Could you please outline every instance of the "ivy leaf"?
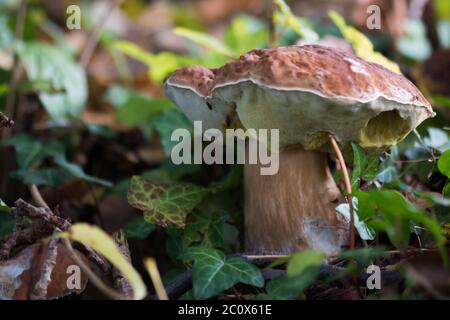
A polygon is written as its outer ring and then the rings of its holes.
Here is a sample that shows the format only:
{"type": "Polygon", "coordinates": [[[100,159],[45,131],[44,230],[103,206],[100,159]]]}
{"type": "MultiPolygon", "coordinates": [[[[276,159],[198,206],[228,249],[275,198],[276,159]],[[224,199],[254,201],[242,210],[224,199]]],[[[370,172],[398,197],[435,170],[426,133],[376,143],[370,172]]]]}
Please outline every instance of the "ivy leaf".
{"type": "Polygon", "coordinates": [[[449,178],[450,178],[450,150],[447,150],[441,155],[438,161],[438,168],[440,172],[449,178]]]}
{"type": "Polygon", "coordinates": [[[343,17],[333,10],[328,13],[331,19],[339,29],[343,36],[352,46],[357,56],[367,61],[379,64],[392,71],[399,74],[401,73],[399,66],[385,57],[380,53],[375,51],[373,45],[367,37],[363,33],[359,31],[355,28],[351,26],[347,25],[343,17]]]}
{"type": "Polygon", "coordinates": [[[188,247],[192,245],[201,245],[207,247],[214,247],[219,248],[223,247],[223,230],[225,222],[229,216],[224,213],[215,212],[211,213],[207,213],[197,210],[188,215],[185,230],[183,234],[183,246],[188,247]]]}
{"type": "Polygon", "coordinates": [[[176,129],[182,128],[187,129],[192,132],[193,130],[193,126],[190,120],[178,109],[168,109],[153,118],[152,123],[158,133],[166,155],[170,156],[173,146],[179,143],[171,140],[172,132],[176,129]]]}
{"type": "Polygon", "coordinates": [[[107,187],[111,187],[112,183],[106,180],[102,179],[86,174],[80,166],[74,163],[72,163],[68,161],[67,160],[63,154],[58,154],[54,159],[55,163],[57,164],[68,173],[72,176],[79,178],[86,181],[96,183],[107,187]]]}
{"type": "Polygon", "coordinates": [[[148,237],[155,229],[155,225],[145,221],[144,217],[139,217],[141,218],[136,219],[132,222],[124,226],[123,229],[124,232],[127,237],[134,238],[144,239],[148,237]]]}
{"type": "Polygon", "coordinates": [[[10,176],[20,181],[25,184],[46,185],[54,187],[57,187],[62,185],[69,181],[70,175],[57,169],[51,168],[44,168],[46,169],[41,169],[30,171],[23,169],[11,172],[10,176]]]}
{"type": "Polygon", "coordinates": [[[261,288],[264,284],[264,280],[259,269],[241,258],[233,258],[227,259],[222,251],[216,249],[201,247],[192,247],[180,255],[180,258],[186,261],[194,261],[192,270],[193,288],[193,292],[196,299],[206,299],[214,296],[221,292],[230,288],[239,282],[261,288]]]}
{"type": "Polygon", "coordinates": [[[358,144],[352,143],[352,147],[354,155],[354,161],[353,159],[354,165],[352,175],[352,189],[356,189],[359,187],[359,183],[361,179],[365,181],[370,181],[375,179],[379,165],[379,158],[377,155],[367,156],[365,152],[358,144]]]}
{"type": "Polygon", "coordinates": [[[20,168],[25,169],[29,168],[33,164],[38,163],[44,159],[45,155],[43,152],[44,147],[41,141],[35,138],[30,135],[24,134],[20,134],[6,140],[1,144],[8,146],[13,146],[15,150],[17,163],[20,168]]]}
{"type": "Polygon", "coordinates": [[[61,120],[71,118],[78,118],[83,110],[87,99],[87,82],[84,70],[68,55],[60,48],[48,44],[38,43],[27,43],[18,48],[18,53],[23,63],[30,80],[48,81],[57,92],[39,92],[39,98],[47,111],[54,120],[61,120]]]}
{"type": "Polygon", "coordinates": [[[166,226],[173,225],[179,228],[184,228],[187,214],[195,208],[209,191],[207,188],[201,187],[193,184],[182,182],[176,182],[169,184],[158,184],[145,180],[138,176],[133,176],[131,180],[128,195],[128,202],[134,207],[143,211],[146,221],[166,227],[166,226]]]}

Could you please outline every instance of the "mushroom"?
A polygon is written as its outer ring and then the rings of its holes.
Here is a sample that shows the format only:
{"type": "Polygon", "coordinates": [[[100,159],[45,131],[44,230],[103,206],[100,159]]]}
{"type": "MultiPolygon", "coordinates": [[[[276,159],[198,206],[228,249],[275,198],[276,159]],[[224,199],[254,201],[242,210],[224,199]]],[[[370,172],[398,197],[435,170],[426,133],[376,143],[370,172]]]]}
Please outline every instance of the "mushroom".
{"type": "Polygon", "coordinates": [[[345,148],[352,141],[367,149],[389,148],[400,141],[426,118],[435,116],[431,106],[414,85],[403,76],[390,71],[380,65],[367,62],[349,53],[320,45],[303,45],[265,49],[256,49],[217,69],[210,69],[199,66],[186,67],[175,71],[165,82],[165,94],[180,107],[192,121],[202,121],[203,128],[225,129],[235,126],[258,129],[279,129],[279,172],[274,175],[260,175],[259,165],[245,164],[245,226],[247,250],[255,252],[273,252],[288,253],[309,248],[320,250],[330,254],[337,253],[348,237],[346,222],[337,217],[335,208],[340,199],[340,193],[328,167],[327,151],[331,150],[330,134],[345,148]]]}

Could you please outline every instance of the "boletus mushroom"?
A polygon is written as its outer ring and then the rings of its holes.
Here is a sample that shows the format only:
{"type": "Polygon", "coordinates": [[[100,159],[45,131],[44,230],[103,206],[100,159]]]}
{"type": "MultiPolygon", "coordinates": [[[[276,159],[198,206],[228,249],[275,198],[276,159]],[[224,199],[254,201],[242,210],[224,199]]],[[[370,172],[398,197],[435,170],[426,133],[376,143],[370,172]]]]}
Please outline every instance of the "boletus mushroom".
{"type": "Polygon", "coordinates": [[[396,144],[425,119],[434,115],[431,106],[415,86],[402,75],[394,73],[379,65],[365,61],[349,53],[320,45],[303,45],[268,49],[256,49],[217,69],[194,66],[177,69],[165,82],[165,94],[179,106],[192,121],[202,121],[203,128],[225,129],[236,125],[244,128],[267,129],[279,129],[279,172],[274,175],[260,175],[259,165],[245,164],[245,205],[246,249],[255,252],[279,252],[288,253],[309,248],[320,250],[330,254],[338,252],[348,237],[348,225],[336,215],[335,208],[341,196],[328,167],[327,151],[331,150],[330,134],[344,147],[354,142],[367,149],[387,148],[396,144]]]}

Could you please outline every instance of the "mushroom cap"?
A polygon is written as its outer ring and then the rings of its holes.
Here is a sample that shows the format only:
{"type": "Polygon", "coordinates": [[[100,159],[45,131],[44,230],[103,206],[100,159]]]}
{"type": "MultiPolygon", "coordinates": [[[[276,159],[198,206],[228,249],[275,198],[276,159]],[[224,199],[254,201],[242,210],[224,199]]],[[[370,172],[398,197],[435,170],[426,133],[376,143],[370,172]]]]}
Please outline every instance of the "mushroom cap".
{"type": "Polygon", "coordinates": [[[333,134],[340,143],[356,142],[367,148],[384,148],[396,144],[425,119],[434,115],[431,105],[414,85],[403,76],[392,72],[380,65],[363,60],[349,53],[328,47],[316,45],[303,45],[268,49],[255,49],[241,56],[238,60],[230,62],[217,69],[193,66],[176,70],[165,82],[165,94],[180,107],[192,121],[203,120],[203,129],[214,128],[224,130],[239,122],[245,128],[280,130],[280,147],[301,143],[306,150],[323,149],[329,140],[328,134],[333,134]]]}

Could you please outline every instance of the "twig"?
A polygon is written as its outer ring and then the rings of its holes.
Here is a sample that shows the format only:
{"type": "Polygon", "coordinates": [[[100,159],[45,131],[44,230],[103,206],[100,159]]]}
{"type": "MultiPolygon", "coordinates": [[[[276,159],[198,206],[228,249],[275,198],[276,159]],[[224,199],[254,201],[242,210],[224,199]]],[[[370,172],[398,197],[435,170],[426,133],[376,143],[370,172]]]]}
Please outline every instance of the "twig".
{"type": "Polygon", "coordinates": [[[123,0],[111,0],[105,12],[100,18],[94,28],[87,41],[83,51],[82,52],[79,61],[82,67],[86,68],[94,52],[97,45],[98,39],[101,33],[101,30],[116,7],[120,5],[123,0]]]}
{"type": "Polygon", "coordinates": [[[351,186],[350,179],[343,155],[333,135],[330,134],[329,136],[333,147],[338,158],[339,163],[344,177],[344,182],[347,195],[346,196],[347,201],[349,205],[350,211],[350,215],[349,236],[350,234],[349,245],[351,251],[355,248],[355,238],[354,217],[354,213],[352,199],[352,190],[351,186]]]}
{"type": "MultiPolygon", "coordinates": [[[[77,254],[74,250],[69,240],[65,238],[63,241],[68,252],[71,257],[79,266],[87,276],[92,283],[101,291],[106,295],[113,299],[120,300],[128,300],[129,298],[117,292],[106,285],[91,269],[77,254]]],[[[29,189],[36,204],[47,209],[52,213],[48,205],[42,197],[36,185],[31,185],[29,189]]],[[[56,217],[58,216],[52,214],[56,217]]]]}
{"type": "Polygon", "coordinates": [[[130,300],[127,296],[121,294],[112,289],[103,282],[91,269],[76,253],[71,245],[70,240],[65,238],[63,240],[66,248],[68,252],[71,257],[79,266],[87,276],[92,283],[102,292],[107,296],[113,299],[118,300],[130,300]]]}

